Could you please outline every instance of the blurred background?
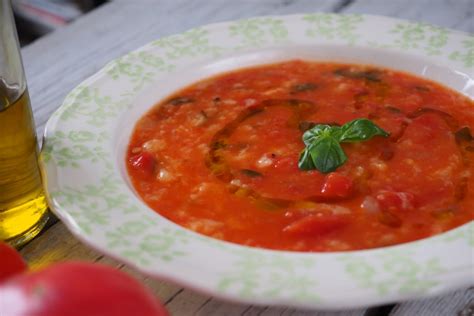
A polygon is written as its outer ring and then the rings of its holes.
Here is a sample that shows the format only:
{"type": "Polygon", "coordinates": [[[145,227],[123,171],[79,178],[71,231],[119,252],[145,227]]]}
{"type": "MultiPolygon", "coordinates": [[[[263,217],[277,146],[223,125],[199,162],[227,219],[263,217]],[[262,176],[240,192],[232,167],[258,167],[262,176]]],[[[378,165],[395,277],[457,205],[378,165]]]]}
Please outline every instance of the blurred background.
{"type": "MultiPolygon", "coordinates": [[[[143,4],[149,9],[158,4],[164,14],[159,18],[172,16],[174,20],[166,21],[165,25],[160,25],[163,29],[156,37],[167,35],[188,29],[201,24],[258,15],[300,13],[307,11],[326,11],[344,13],[362,13],[386,15],[415,21],[432,23],[441,26],[469,32],[474,32],[474,20],[468,18],[473,15],[474,5],[474,0],[355,0],[237,0],[240,5],[235,5],[235,0],[156,0],[155,5],[149,1],[122,0],[115,8],[129,6],[132,10],[143,4]],[[220,10],[229,5],[230,10],[220,10]],[[193,12],[194,16],[189,16],[187,12],[193,12]]],[[[21,45],[24,46],[45,35],[70,23],[111,0],[11,0],[17,24],[21,45]]],[[[121,21],[127,28],[136,25],[121,21]]]]}
{"type": "Polygon", "coordinates": [[[71,22],[86,13],[108,1],[105,0],[12,0],[12,5],[14,12],[21,46],[27,45],[38,38],[47,34],[71,22]]]}

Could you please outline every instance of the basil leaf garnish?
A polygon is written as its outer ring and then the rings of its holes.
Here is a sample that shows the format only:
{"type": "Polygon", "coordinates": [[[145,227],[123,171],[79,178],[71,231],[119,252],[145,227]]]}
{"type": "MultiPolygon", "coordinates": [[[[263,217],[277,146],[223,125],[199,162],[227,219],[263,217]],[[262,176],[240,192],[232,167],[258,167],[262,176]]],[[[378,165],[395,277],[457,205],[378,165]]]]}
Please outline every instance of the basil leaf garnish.
{"type": "Polygon", "coordinates": [[[335,138],[331,137],[324,137],[313,145],[309,149],[312,160],[317,170],[326,173],[334,171],[336,168],[345,163],[347,157],[342,149],[340,145],[335,138]]]}
{"type": "Polygon", "coordinates": [[[312,170],[316,169],[316,167],[312,159],[311,155],[310,150],[304,149],[300,154],[298,165],[299,169],[304,170],[312,170]]]}
{"type": "Polygon", "coordinates": [[[376,125],[371,121],[367,119],[357,119],[347,123],[341,127],[341,135],[339,139],[340,142],[357,142],[367,140],[374,136],[379,135],[385,137],[389,136],[389,133],[388,133],[376,125]]]}
{"type": "Polygon", "coordinates": [[[325,135],[327,136],[331,134],[334,128],[334,127],[331,126],[326,124],[317,124],[312,128],[306,131],[303,135],[303,142],[308,146],[315,142],[316,140],[325,135]]]}
{"type": "Polygon", "coordinates": [[[335,170],[346,162],[347,158],[340,144],[344,142],[353,142],[364,141],[376,136],[388,137],[389,133],[385,131],[369,120],[364,118],[357,119],[347,123],[342,126],[334,126],[326,124],[318,124],[304,133],[302,138],[306,147],[301,153],[299,158],[298,167],[303,170],[311,170],[316,169],[323,173],[331,172],[335,170]]]}

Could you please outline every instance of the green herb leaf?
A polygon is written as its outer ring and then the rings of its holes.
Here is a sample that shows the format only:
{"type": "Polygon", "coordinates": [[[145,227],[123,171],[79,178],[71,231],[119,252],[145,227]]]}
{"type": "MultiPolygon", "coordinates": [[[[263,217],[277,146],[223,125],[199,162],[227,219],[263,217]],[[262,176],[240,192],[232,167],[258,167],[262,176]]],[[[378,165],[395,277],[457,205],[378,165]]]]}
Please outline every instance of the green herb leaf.
{"type": "Polygon", "coordinates": [[[316,169],[324,173],[333,171],[347,160],[347,158],[336,138],[331,135],[330,131],[326,129],[320,136],[311,138],[312,142],[301,152],[298,167],[303,170],[311,170],[316,169]]]}
{"type": "Polygon", "coordinates": [[[303,141],[307,147],[313,143],[323,136],[330,136],[334,128],[330,125],[324,124],[317,124],[312,128],[306,131],[303,135],[303,141]]]}
{"type": "Polygon", "coordinates": [[[309,148],[311,158],[316,169],[324,173],[328,173],[333,171],[346,162],[347,157],[336,139],[332,137],[324,137],[309,148]]]}
{"type": "Polygon", "coordinates": [[[343,142],[349,142],[364,141],[378,135],[388,138],[389,134],[368,119],[357,119],[340,126],[334,126],[326,124],[318,124],[304,133],[302,138],[306,147],[300,154],[298,167],[303,170],[311,170],[316,169],[324,173],[332,172],[345,163],[347,158],[340,144],[343,142]]]}
{"type": "Polygon", "coordinates": [[[339,137],[339,142],[357,142],[367,140],[377,135],[386,137],[390,135],[371,121],[367,119],[357,119],[345,124],[341,128],[341,134],[339,137]]]}
{"type": "Polygon", "coordinates": [[[316,167],[313,162],[309,148],[308,147],[304,149],[300,154],[298,165],[299,169],[304,170],[312,170],[316,169],[316,167]]]}

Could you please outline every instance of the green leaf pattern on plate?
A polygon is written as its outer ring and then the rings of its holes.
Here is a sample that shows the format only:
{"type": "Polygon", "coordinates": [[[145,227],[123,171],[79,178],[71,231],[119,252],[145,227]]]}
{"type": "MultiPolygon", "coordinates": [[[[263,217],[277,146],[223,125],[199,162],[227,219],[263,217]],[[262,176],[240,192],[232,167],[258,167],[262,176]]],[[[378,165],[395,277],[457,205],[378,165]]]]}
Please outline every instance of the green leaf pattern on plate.
{"type": "Polygon", "coordinates": [[[268,17],[270,18],[257,18],[242,20],[230,24],[229,29],[229,35],[238,39],[239,41],[238,49],[247,48],[253,48],[261,46],[268,43],[275,43],[284,42],[288,37],[288,31],[283,21],[282,20],[268,17]]]}
{"type": "Polygon", "coordinates": [[[344,263],[346,272],[360,284],[360,286],[374,289],[378,295],[384,295],[391,291],[395,291],[404,294],[411,292],[415,292],[426,291],[439,283],[435,280],[429,279],[432,276],[445,270],[441,266],[438,258],[434,258],[424,261],[416,260],[413,253],[397,250],[391,250],[378,257],[376,264],[354,256],[348,255],[342,256],[340,260],[344,263]]]}
{"type": "Polygon", "coordinates": [[[465,51],[455,51],[450,54],[449,57],[451,60],[462,61],[466,67],[470,68],[474,68],[474,36],[470,36],[469,38],[461,42],[464,44],[465,51]]]}
{"type": "Polygon", "coordinates": [[[156,221],[151,218],[145,218],[142,220],[135,220],[127,222],[121,225],[115,230],[106,232],[107,246],[118,251],[127,258],[140,261],[140,263],[146,266],[157,260],[169,262],[178,257],[187,255],[186,251],[180,250],[180,246],[188,243],[188,236],[181,230],[166,228],[159,230],[155,229],[156,221]],[[135,245],[130,242],[130,235],[141,236],[141,241],[135,245]]]}
{"type": "Polygon", "coordinates": [[[157,74],[162,72],[167,73],[173,70],[175,66],[166,62],[162,57],[153,55],[143,50],[142,52],[132,53],[116,60],[113,64],[109,64],[107,74],[114,80],[118,80],[119,78],[126,77],[132,82],[132,91],[135,92],[143,88],[145,84],[150,83],[153,81],[157,74]]]}
{"type": "Polygon", "coordinates": [[[171,60],[180,59],[184,57],[193,57],[205,55],[215,57],[219,56],[223,49],[218,46],[211,44],[209,40],[209,31],[203,28],[195,28],[181,34],[163,38],[152,42],[152,45],[163,49],[163,57],[171,59],[171,60]]]}
{"type": "Polygon", "coordinates": [[[393,47],[398,47],[404,49],[422,49],[429,55],[440,55],[442,52],[442,48],[446,45],[448,40],[449,30],[441,27],[434,26],[430,24],[405,22],[406,23],[399,23],[390,31],[398,36],[397,37],[394,42],[393,47]]]}
{"type": "Polygon", "coordinates": [[[310,37],[321,37],[327,39],[340,39],[344,40],[348,43],[353,44],[361,37],[357,32],[357,26],[365,19],[360,15],[337,15],[325,13],[316,13],[303,16],[303,19],[312,25],[306,31],[306,35],[310,37]]]}
{"type": "Polygon", "coordinates": [[[137,212],[137,205],[130,200],[127,195],[121,193],[118,189],[120,179],[118,179],[114,173],[109,172],[96,184],[86,184],[78,188],[65,186],[60,190],[49,193],[52,197],[63,205],[70,208],[69,213],[76,217],[79,225],[84,231],[92,233],[92,226],[100,226],[104,228],[110,223],[110,216],[108,210],[112,209],[116,210],[120,210],[122,214],[129,214],[137,212]]]}
{"type": "Polygon", "coordinates": [[[316,267],[313,260],[307,260],[301,259],[296,262],[285,257],[275,254],[269,256],[260,254],[255,251],[238,251],[233,254],[237,255],[237,259],[231,272],[220,278],[218,285],[219,290],[225,292],[232,288],[236,290],[241,298],[250,298],[257,294],[272,297],[277,297],[285,293],[294,300],[310,300],[317,301],[320,299],[317,293],[317,283],[307,278],[307,273],[316,267]]]}
{"type": "Polygon", "coordinates": [[[104,149],[103,144],[110,138],[107,132],[93,133],[87,130],[79,131],[72,130],[67,133],[58,130],[54,134],[50,134],[43,144],[43,148],[41,153],[41,157],[45,163],[48,163],[53,156],[56,164],[60,167],[66,167],[79,168],[81,162],[88,161],[92,163],[103,161],[106,168],[110,170],[112,169],[112,165],[108,157],[108,152],[104,149]]]}
{"type": "MultiPolygon", "coordinates": [[[[62,111],[59,115],[60,120],[65,121],[69,121],[80,117],[84,117],[86,123],[95,127],[101,127],[108,120],[117,116],[130,107],[130,99],[121,95],[116,99],[112,99],[112,97],[106,94],[104,94],[97,88],[82,87],[77,91],[76,91],[73,98],[68,98],[62,111]]],[[[133,76],[131,80],[133,83],[133,76]]]]}

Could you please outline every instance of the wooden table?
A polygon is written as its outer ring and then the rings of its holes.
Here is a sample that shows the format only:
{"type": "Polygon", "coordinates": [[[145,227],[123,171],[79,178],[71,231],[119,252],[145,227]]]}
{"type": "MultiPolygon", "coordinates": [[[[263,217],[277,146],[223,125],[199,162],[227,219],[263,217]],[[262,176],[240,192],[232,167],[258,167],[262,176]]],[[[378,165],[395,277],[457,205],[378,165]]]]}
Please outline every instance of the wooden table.
{"type": "MultiPolygon", "coordinates": [[[[22,49],[39,138],[49,117],[61,104],[67,93],[82,81],[97,71],[108,62],[152,40],[197,26],[209,23],[261,15],[301,13],[319,11],[327,12],[376,14],[427,22],[442,26],[474,33],[474,0],[226,0],[140,0],[136,1],[116,0],[102,6],[72,23],[38,40],[22,49]]],[[[115,261],[100,254],[81,243],[69,233],[62,223],[53,218],[41,234],[21,250],[22,254],[34,269],[54,262],[77,259],[106,263],[127,271],[141,280],[164,302],[172,315],[269,315],[361,315],[370,316],[389,315],[393,316],[408,315],[430,316],[441,315],[474,316],[474,288],[464,289],[441,297],[367,309],[336,312],[299,311],[291,308],[260,307],[229,303],[167,283],[149,279],[115,261]]]]}

